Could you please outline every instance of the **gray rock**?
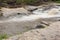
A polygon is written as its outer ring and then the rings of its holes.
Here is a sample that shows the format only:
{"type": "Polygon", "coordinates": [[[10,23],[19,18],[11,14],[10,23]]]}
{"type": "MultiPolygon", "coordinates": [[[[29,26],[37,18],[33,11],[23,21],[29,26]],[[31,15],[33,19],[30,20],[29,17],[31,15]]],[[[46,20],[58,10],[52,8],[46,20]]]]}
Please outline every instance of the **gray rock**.
{"type": "Polygon", "coordinates": [[[60,40],[60,22],[56,22],[52,24],[48,27],[43,29],[37,29],[31,30],[22,34],[15,36],[11,37],[5,40],[60,40]]]}
{"type": "Polygon", "coordinates": [[[25,6],[24,8],[29,11],[33,11],[38,9],[38,7],[37,6],[33,6],[27,5],[29,6],[25,6]]]}
{"type": "Polygon", "coordinates": [[[15,35],[20,33],[22,33],[31,29],[36,28],[36,25],[40,24],[40,20],[39,19],[34,19],[34,17],[32,17],[30,20],[29,18],[25,18],[25,19],[24,18],[22,19],[22,18],[12,18],[12,19],[8,19],[8,20],[2,20],[2,21],[0,21],[0,31],[1,31],[0,34],[15,35]],[[33,19],[32,18],[33,18],[33,19]],[[32,19],[32,20],[31,19],[32,19]]]}
{"type": "Polygon", "coordinates": [[[20,15],[20,14],[24,15],[26,14],[27,15],[31,13],[22,7],[20,8],[1,8],[1,10],[3,14],[4,17],[7,17],[16,15],[20,15]],[[19,14],[17,13],[21,13],[19,14]]]}

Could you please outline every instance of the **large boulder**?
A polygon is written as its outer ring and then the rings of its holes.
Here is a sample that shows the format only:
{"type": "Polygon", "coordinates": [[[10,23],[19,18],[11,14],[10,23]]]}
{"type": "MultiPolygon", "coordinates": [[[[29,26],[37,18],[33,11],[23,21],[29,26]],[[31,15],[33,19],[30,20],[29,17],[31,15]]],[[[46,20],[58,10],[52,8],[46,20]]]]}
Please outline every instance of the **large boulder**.
{"type": "Polygon", "coordinates": [[[11,37],[8,39],[5,40],[60,40],[60,22],[56,22],[52,24],[48,27],[43,29],[37,29],[31,30],[22,34],[15,36],[11,37]]]}

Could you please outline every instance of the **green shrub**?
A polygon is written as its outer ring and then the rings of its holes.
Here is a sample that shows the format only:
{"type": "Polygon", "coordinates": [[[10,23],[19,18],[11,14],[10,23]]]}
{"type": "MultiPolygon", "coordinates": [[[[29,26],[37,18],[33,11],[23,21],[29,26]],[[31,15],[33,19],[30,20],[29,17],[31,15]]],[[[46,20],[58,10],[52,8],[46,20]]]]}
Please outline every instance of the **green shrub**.
{"type": "Polygon", "coordinates": [[[0,0],[0,7],[2,3],[2,6],[7,6],[12,5],[13,6],[19,4],[17,5],[28,4],[33,4],[33,5],[37,4],[38,6],[38,3],[42,4],[44,2],[54,1],[55,3],[55,1],[60,3],[60,0],[0,0]]]}
{"type": "Polygon", "coordinates": [[[56,0],[57,3],[60,3],[60,0],[56,0]]]}
{"type": "Polygon", "coordinates": [[[60,3],[60,0],[51,0],[54,2],[60,3]]]}
{"type": "Polygon", "coordinates": [[[0,40],[8,38],[7,37],[7,35],[6,34],[2,34],[1,36],[0,34],[0,40]]]}
{"type": "Polygon", "coordinates": [[[26,0],[23,2],[26,2],[26,4],[32,4],[38,1],[36,0],[26,0]]]}
{"type": "Polygon", "coordinates": [[[18,3],[25,4],[32,4],[37,2],[37,0],[16,0],[16,4],[20,4],[18,3]]]}
{"type": "Polygon", "coordinates": [[[18,4],[22,3],[22,0],[16,0],[16,4],[18,4]]]}
{"type": "Polygon", "coordinates": [[[37,2],[38,1],[40,0],[0,0],[0,3],[4,3],[9,4],[7,3],[19,4],[32,4],[37,2]]]}

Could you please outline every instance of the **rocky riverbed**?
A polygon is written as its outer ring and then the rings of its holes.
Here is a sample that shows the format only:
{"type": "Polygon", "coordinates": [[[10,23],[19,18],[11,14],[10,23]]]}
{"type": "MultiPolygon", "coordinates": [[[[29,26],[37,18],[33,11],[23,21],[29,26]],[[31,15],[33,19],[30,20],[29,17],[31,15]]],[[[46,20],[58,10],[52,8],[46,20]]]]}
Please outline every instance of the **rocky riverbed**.
{"type": "MultiPolygon", "coordinates": [[[[51,5],[37,6],[32,6],[28,5],[24,7],[16,8],[1,8],[0,11],[0,34],[14,35],[15,35],[26,32],[26,31],[39,28],[42,29],[40,28],[50,27],[51,24],[56,22],[60,21],[60,5],[51,4],[51,5]]],[[[52,27],[51,26],[51,28],[52,28],[52,27]]],[[[27,39],[26,38],[26,40],[27,40],[27,39]]]]}

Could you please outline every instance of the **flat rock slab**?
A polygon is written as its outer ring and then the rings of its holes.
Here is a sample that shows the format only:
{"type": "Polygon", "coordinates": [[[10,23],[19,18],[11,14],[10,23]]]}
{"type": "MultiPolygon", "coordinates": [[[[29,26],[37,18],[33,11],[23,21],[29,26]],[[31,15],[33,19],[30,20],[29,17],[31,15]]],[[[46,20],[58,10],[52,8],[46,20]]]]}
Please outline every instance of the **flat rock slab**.
{"type": "MultiPolygon", "coordinates": [[[[6,20],[0,20],[0,34],[5,34],[3,33],[10,35],[16,35],[16,34],[24,32],[29,30],[32,29],[36,28],[37,25],[41,25],[41,24],[42,21],[46,21],[47,24],[51,22],[52,24],[54,20],[55,23],[54,19],[53,21],[49,19],[47,20],[48,19],[45,20],[40,18],[40,16],[36,15],[29,15],[31,16],[26,16],[19,18],[15,18],[17,17],[6,20]]],[[[45,23],[45,22],[42,23],[42,24],[45,23]]]]}
{"type": "Polygon", "coordinates": [[[15,35],[19,33],[21,33],[29,30],[34,28],[36,28],[36,25],[40,24],[40,22],[41,21],[40,18],[38,18],[37,16],[33,16],[33,17],[13,18],[8,20],[0,21],[0,34],[8,34],[8,35],[15,35]],[[36,17],[37,17],[37,18],[36,17]]]}
{"type": "Polygon", "coordinates": [[[31,30],[20,35],[14,36],[15,37],[11,37],[8,39],[5,40],[60,40],[60,22],[56,22],[52,24],[48,27],[43,29],[37,29],[31,30]]]}

